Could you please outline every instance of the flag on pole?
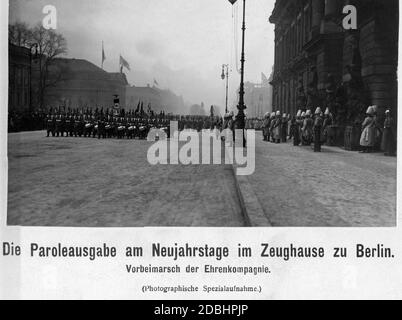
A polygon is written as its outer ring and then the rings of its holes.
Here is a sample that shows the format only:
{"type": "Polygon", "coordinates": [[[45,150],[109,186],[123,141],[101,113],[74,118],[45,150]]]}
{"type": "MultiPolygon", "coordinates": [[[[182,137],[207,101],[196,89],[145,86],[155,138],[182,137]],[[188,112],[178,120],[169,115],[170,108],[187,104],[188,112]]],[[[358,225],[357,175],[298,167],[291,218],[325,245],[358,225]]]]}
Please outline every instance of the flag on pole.
{"type": "Polygon", "coordinates": [[[121,72],[123,68],[124,66],[127,70],[131,71],[129,63],[120,55],[120,60],[121,72]]]}
{"type": "Polygon", "coordinates": [[[106,59],[106,57],[104,49],[104,44],[102,40],[102,70],[103,68],[104,62],[106,59]]]}
{"type": "Polygon", "coordinates": [[[135,109],[135,113],[137,116],[140,112],[140,109],[141,103],[139,100],[137,107],[136,111],[135,109]]]}
{"type": "Polygon", "coordinates": [[[265,74],[263,73],[261,73],[261,81],[263,86],[265,87],[269,86],[269,81],[265,74]]]}
{"type": "Polygon", "coordinates": [[[159,84],[154,77],[154,85],[159,86],[159,84]]]}
{"type": "Polygon", "coordinates": [[[238,1],[236,0],[229,0],[229,2],[233,5],[238,1]]]}

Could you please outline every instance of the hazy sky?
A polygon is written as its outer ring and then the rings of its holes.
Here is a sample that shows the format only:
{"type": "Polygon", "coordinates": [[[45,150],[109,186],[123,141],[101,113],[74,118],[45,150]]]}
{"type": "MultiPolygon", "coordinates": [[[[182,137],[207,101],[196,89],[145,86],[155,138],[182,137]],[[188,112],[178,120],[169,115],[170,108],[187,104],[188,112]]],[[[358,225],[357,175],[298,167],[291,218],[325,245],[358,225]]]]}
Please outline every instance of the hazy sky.
{"type": "MultiPolygon", "coordinates": [[[[234,28],[235,12],[228,0],[37,0],[10,0],[10,22],[21,21],[33,25],[43,20],[42,8],[49,3],[57,8],[58,20],[58,31],[66,37],[68,44],[68,57],[86,59],[99,66],[101,62],[101,49],[103,40],[107,59],[104,65],[106,71],[117,72],[119,68],[119,53],[130,63],[131,72],[126,71],[129,82],[137,86],[152,85],[154,77],[162,88],[169,88],[176,93],[183,96],[185,100],[194,103],[204,102],[208,105],[214,104],[223,106],[225,98],[224,81],[220,79],[222,63],[230,63],[233,71],[231,75],[231,101],[234,99],[240,80],[236,68],[236,57],[234,28]]],[[[262,72],[269,76],[271,72],[274,58],[274,27],[267,21],[274,6],[274,0],[247,0],[246,58],[245,77],[246,81],[260,82],[262,72]]],[[[238,60],[240,60],[242,0],[238,0],[237,6],[238,36],[238,60]]]]}

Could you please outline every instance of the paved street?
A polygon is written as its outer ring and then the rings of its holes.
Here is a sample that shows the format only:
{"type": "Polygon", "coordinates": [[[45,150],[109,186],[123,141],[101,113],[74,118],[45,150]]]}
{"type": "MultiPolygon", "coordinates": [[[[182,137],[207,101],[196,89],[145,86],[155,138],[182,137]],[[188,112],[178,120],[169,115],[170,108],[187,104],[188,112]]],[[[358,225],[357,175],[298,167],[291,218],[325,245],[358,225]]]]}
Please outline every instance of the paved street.
{"type": "Polygon", "coordinates": [[[387,227],[396,225],[396,158],[385,157],[381,154],[361,154],[336,148],[323,147],[323,153],[314,153],[310,147],[295,147],[290,143],[278,145],[262,142],[261,133],[257,133],[256,170],[253,175],[245,178],[247,188],[242,196],[247,198],[243,208],[236,187],[236,179],[230,166],[188,166],[178,165],[152,166],[147,163],[146,154],[150,143],[145,141],[105,140],[82,138],[44,138],[44,132],[9,134],[9,178],[8,225],[41,226],[119,227],[165,226],[233,227],[246,226],[244,215],[250,205],[262,209],[260,226],[321,227],[387,227]]]}
{"type": "Polygon", "coordinates": [[[147,163],[146,154],[150,143],[145,141],[109,140],[100,140],[89,138],[46,138],[44,132],[9,134],[9,180],[8,225],[41,226],[119,227],[166,226],[234,227],[245,225],[236,192],[234,175],[230,166],[152,166],[147,163]]]}
{"type": "Polygon", "coordinates": [[[248,178],[266,216],[273,226],[293,226],[297,227],[310,226],[371,227],[388,227],[396,225],[396,158],[385,157],[381,153],[375,154],[360,154],[356,152],[350,152],[337,148],[323,147],[323,153],[314,153],[310,147],[293,147],[292,143],[278,145],[264,142],[259,132],[257,136],[256,161],[256,173],[248,178]]]}

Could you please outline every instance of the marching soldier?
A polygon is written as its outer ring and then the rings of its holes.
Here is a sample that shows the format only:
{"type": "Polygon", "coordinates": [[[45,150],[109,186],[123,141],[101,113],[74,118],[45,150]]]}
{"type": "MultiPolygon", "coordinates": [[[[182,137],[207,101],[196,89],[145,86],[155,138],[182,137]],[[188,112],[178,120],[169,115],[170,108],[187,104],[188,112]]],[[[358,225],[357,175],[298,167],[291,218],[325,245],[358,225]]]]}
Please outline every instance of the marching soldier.
{"type": "Polygon", "coordinates": [[[91,137],[93,125],[91,119],[90,115],[86,114],[85,116],[84,114],[84,128],[83,133],[84,137],[91,137]]]}
{"type": "Polygon", "coordinates": [[[104,117],[100,117],[98,121],[98,139],[106,139],[106,127],[105,122],[103,118],[104,117]]]}
{"type": "Polygon", "coordinates": [[[83,119],[83,115],[79,115],[81,116],[76,115],[75,118],[74,127],[75,125],[75,137],[82,137],[84,130],[84,126],[85,124],[83,119]]]}
{"type": "Polygon", "coordinates": [[[51,133],[54,138],[55,134],[55,116],[50,113],[49,114],[46,119],[46,125],[47,133],[47,137],[49,137],[51,133]]]}
{"type": "Polygon", "coordinates": [[[56,116],[55,125],[55,129],[56,137],[63,136],[64,134],[63,121],[62,116],[60,113],[56,116]]]}
{"type": "Polygon", "coordinates": [[[71,137],[74,135],[72,133],[73,129],[71,121],[70,114],[67,114],[65,118],[65,125],[66,137],[72,136],[71,137]]]}

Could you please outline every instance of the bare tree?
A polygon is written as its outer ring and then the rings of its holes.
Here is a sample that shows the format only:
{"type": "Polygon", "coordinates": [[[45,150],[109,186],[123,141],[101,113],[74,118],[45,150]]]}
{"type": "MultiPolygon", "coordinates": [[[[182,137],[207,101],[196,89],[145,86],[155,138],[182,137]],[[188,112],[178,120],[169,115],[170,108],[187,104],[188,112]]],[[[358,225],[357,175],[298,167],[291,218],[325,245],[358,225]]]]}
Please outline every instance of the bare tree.
{"type": "Polygon", "coordinates": [[[32,42],[37,44],[37,57],[36,64],[37,62],[38,82],[37,93],[38,103],[41,108],[44,108],[44,103],[46,91],[48,88],[54,86],[61,78],[61,74],[60,69],[52,68],[56,59],[67,53],[67,43],[63,35],[57,33],[53,30],[47,30],[39,23],[32,31],[32,42]]]}
{"type": "Polygon", "coordinates": [[[67,71],[62,68],[54,68],[54,60],[67,53],[67,43],[64,36],[52,30],[47,30],[40,23],[33,28],[29,28],[28,24],[22,23],[16,23],[9,26],[9,42],[17,46],[22,46],[32,49],[36,46],[35,55],[33,58],[33,78],[35,79],[33,82],[36,102],[40,108],[44,108],[44,102],[47,88],[56,85],[57,82],[61,80],[62,72],[67,71]]]}
{"type": "Polygon", "coordinates": [[[32,31],[28,26],[27,24],[23,23],[16,23],[12,25],[9,25],[9,42],[12,44],[17,46],[30,47],[32,42],[32,31]]]}

